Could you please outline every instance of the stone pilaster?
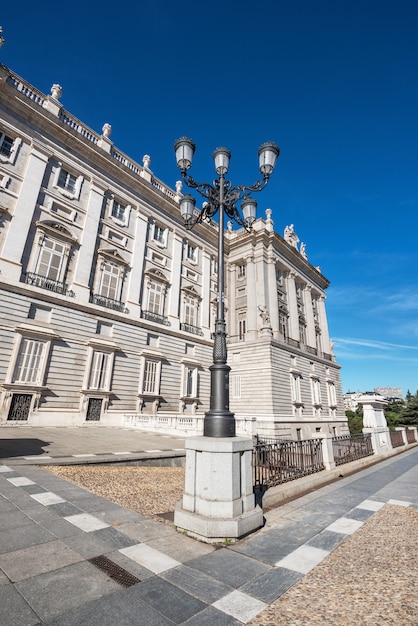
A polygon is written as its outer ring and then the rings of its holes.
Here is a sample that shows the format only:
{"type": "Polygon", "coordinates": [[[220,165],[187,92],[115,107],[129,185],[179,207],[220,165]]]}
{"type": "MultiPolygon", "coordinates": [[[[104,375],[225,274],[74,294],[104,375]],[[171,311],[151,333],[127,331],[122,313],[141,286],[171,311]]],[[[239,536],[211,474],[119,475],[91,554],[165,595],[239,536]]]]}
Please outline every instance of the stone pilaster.
{"type": "Polygon", "coordinates": [[[48,161],[48,156],[36,148],[32,148],[27,164],[25,175],[22,183],[20,191],[9,227],[6,233],[1,255],[0,267],[3,277],[13,281],[19,281],[22,269],[22,257],[25,246],[33,221],[33,216],[43,178],[48,161]]]}
{"type": "Polygon", "coordinates": [[[84,226],[80,243],[80,248],[77,255],[77,261],[74,273],[74,278],[71,288],[74,292],[77,299],[88,303],[90,294],[89,281],[97,243],[97,236],[101,217],[101,213],[104,199],[104,190],[92,183],[90,191],[90,194],[84,226]]]}
{"type": "Polygon", "coordinates": [[[129,279],[129,287],[127,297],[127,307],[132,315],[136,317],[140,317],[140,302],[141,290],[143,282],[143,277],[145,257],[145,252],[147,232],[148,222],[147,217],[136,211],[135,237],[133,254],[132,259],[132,266],[129,279]]]}
{"type": "Polygon", "coordinates": [[[247,286],[247,329],[246,338],[250,341],[256,340],[258,336],[258,322],[257,299],[256,297],[257,291],[255,264],[253,255],[249,255],[245,258],[246,264],[247,286]]]}

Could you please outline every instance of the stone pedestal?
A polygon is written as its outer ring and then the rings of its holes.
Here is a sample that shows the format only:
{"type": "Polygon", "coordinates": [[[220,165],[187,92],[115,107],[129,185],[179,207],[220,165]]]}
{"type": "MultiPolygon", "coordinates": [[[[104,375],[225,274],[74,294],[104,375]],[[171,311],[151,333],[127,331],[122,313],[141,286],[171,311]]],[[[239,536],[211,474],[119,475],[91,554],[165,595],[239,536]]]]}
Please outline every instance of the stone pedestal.
{"type": "Polygon", "coordinates": [[[364,395],[359,397],[357,402],[363,406],[363,433],[367,434],[370,433],[374,454],[379,455],[389,451],[392,447],[389,430],[384,413],[383,408],[387,402],[381,397],[377,395],[364,395]]]}
{"type": "Polygon", "coordinates": [[[231,437],[219,438],[201,436],[187,439],[185,444],[186,452],[186,467],[185,488],[182,501],[177,505],[174,516],[174,523],[178,530],[207,543],[219,543],[232,542],[260,528],[263,524],[263,516],[262,509],[255,505],[252,476],[252,440],[244,437],[231,437]]]}

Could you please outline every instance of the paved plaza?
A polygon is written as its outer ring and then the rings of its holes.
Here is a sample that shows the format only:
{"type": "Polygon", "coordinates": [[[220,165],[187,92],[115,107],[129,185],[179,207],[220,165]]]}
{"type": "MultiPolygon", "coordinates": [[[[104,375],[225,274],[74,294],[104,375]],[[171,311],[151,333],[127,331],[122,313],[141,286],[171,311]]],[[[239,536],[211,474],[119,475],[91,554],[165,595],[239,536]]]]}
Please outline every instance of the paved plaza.
{"type": "Polygon", "coordinates": [[[352,535],[386,503],[418,508],[418,446],[265,513],[266,523],[264,528],[235,544],[218,548],[200,543],[176,532],[172,525],[157,522],[91,493],[52,474],[38,464],[39,457],[72,458],[92,454],[96,460],[140,454],[180,453],[183,442],[178,439],[127,431],[96,429],[92,437],[87,429],[21,429],[12,436],[3,429],[0,434],[0,626],[77,626],[81,624],[107,626],[161,626],[177,624],[192,626],[233,626],[247,623],[314,568],[348,537],[352,535]]]}

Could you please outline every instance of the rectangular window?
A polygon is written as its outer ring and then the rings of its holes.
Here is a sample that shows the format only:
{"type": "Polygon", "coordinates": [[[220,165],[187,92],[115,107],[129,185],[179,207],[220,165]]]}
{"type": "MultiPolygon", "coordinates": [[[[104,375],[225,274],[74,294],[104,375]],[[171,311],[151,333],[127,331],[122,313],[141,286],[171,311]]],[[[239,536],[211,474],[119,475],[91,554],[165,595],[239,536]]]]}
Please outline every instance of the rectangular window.
{"type": "Polygon", "coordinates": [[[246,275],[246,265],[242,264],[237,266],[237,275],[239,279],[244,278],[246,275]]]}
{"type": "Polygon", "coordinates": [[[160,362],[151,360],[145,360],[144,365],[143,389],[143,393],[148,394],[158,394],[159,390],[158,379],[160,362]]]}
{"type": "Polygon", "coordinates": [[[194,263],[197,263],[198,253],[198,251],[197,247],[187,244],[186,255],[188,260],[194,263]]]}
{"type": "Polygon", "coordinates": [[[300,404],[301,402],[300,374],[292,374],[291,377],[291,383],[292,401],[295,403],[300,404]]]}
{"type": "Polygon", "coordinates": [[[166,245],[167,237],[167,229],[161,227],[156,224],[154,225],[153,234],[153,240],[161,246],[165,246],[166,245]]]}
{"type": "Polygon", "coordinates": [[[193,398],[197,397],[197,392],[198,370],[196,367],[192,367],[186,366],[184,370],[184,396],[187,397],[193,397],[193,398]]]}
{"type": "Polygon", "coordinates": [[[197,304],[195,299],[191,297],[185,296],[184,301],[184,323],[193,326],[197,326],[197,304]]]}
{"type": "Polygon", "coordinates": [[[57,184],[60,187],[68,191],[73,194],[76,192],[77,182],[77,177],[71,174],[67,171],[61,168],[58,179],[57,184]]]}
{"type": "Polygon", "coordinates": [[[114,200],[112,204],[111,215],[113,217],[121,221],[125,221],[126,211],[126,206],[114,200]]]}
{"type": "Polygon", "coordinates": [[[231,392],[232,398],[236,399],[240,399],[241,397],[241,376],[239,375],[234,375],[232,376],[231,377],[231,392]]]}
{"type": "Polygon", "coordinates": [[[13,382],[22,383],[40,384],[41,380],[46,343],[45,342],[33,339],[22,338],[17,361],[13,378],[13,382]]]}
{"type": "Polygon", "coordinates": [[[336,407],[337,405],[337,401],[335,384],[332,382],[328,382],[327,386],[328,390],[328,398],[329,406],[332,407],[336,407]]]}
{"type": "Polygon", "coordinates": [[[99,295],[117,301],[120,299],[120,295],[121,271],[119,267],[107,262],[104,262],[102,268],[99,290],[99,295]]]}
{"type": "Polygon", "coordinates": [[[240,319],[238,323],[239,327],[239,338],[240,340],[244,340],[245,339],[246,329],[246,319],[240,319]]]}
{"type": "Polygon", "coordinates": [[[320,380],[315,378],[311,380],[312,396],[312,401],[314,406],[318,406],[322,404],[321,395],[321,387],[320,380]]]}
{"type": "Polygon", "coordinates": [[[62,280],[64,257],[66,246],[53,240],[44,238],[42,244],[38,260],[35,273],[41,276],[57,281],[62,280]]]}
{"type": "Polygon", "coordinates": [[[149,284],[148,299],[148,311],[154,313],[158,315],[162,315],[163,311],[163,294],[164,292],[163,285],[159,283],[153,283],[153,282],[149,284]]]}
{"type": "Polygon", "coordinates": [[[108,390],[109,388],[110,370],[111,354],[104,352],[94,351],[91,366],[88,388],[98,390],[108,390]]]}
{"type": "Polygon", "coordinates": [[[0,154],[1,154],[9,158],[11,154],[14,141],[13,139],[3,133],[0,133],[0,154]]]}
{"type": "Polygon", "coordinates": [[[281,311],[279,311],[279,331],[285,340],[286,339],[288,335],[288,318],[287,314],[281,311]]]}

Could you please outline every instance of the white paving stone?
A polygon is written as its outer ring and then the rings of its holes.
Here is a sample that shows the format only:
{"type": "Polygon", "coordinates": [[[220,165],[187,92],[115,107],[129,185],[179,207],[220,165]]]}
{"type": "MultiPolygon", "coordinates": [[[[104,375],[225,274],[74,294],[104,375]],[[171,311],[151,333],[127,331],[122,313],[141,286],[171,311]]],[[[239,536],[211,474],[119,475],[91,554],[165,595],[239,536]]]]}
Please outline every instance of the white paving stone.
{"type": "Polygon", "coordinates": [[[40,503],[46,506],[54,504],[66,502],[66,500],[52,492],[43,492],[36,494],[31,494],[31,497],[40,503]]]}
{"type": "Polygon", "coordinates": [[[146,568],[156,574],[161,573],[178,566],[182,564],[177,561],[157,550],[143,543],[118,550],[123,554],[146,568]]]}
{"type": "Polygon", "coordinates": [[[324,559],[330,552],[325,550],[306,545],[303,545],[279,561],[274,565],[277,567],[282,567],[304,574],[308,573],[312,569],[324,559]]]}
{"type": "Polygon", "coordinates": [[[27,485],[36,484],[35,482],[25,477],[14,477],[6,479],[15,486],[22,486],[27,485]]]}
{"type": "Polygon", "coordinates": [[[117,455],[128,455],[133,453],[129,451],[116,451],[118,452],[113,452],[110,454],[117,455]]]}
{"type": "Polygon", "coordinates": [[[83,454],[77,454],[71,455],[72,457],[77,458],[94,457],[98,455],[90,453],[85,453],[83,454]]]}
{"type": "Polygon", "coordinates": [[[0,466],[0,473],[3,473],[13,471],[7,466],[4,465],[0,466]]]}
{"type": "Polygon", "coordinates": [[[390,499],[389,501],[388,499],[388,504],[390,504],[400,506],[407,507],[411,506],[411,502],[404,501],[395,499],[390,499]]]}
{"type": "Polygon", "coordinates": [[[347,518],[341,517],[327,527],[325,530],[348,535],[353,533],[359,529],[363,525],[363,521],[347,518]]]}
{"type": "Polygon", "coordinates": [[[235,590],[214,603],[211,605],[245,624],[268,606],[267,604],[253,597],[239,591],[235,590]]]}
{"type": "Polygon", "coordinates": [[[86,532],[90,532],[111,526],[100,519],[90,514],[86,513],[83,513],[75,515],[64,517],[65,520],[71,523],[86,532]]]}
{"type": "Polygon", "coordinates": [[[377,511],[384,506],[385,503],[383,502],[371,500],[366,500],[362,502],[355,508],[357,508],[372,511],[377,511]]]}
{"type": "Polygon", "coordinates": [[[36,455],[32,456],[24,456],[23,458],[26,460],[45,460],[52,459],[52,457],[51,456],[43,455],[34,456],[36,455]]]}

